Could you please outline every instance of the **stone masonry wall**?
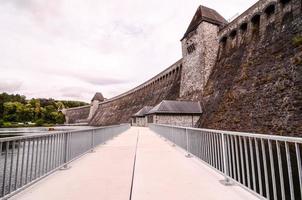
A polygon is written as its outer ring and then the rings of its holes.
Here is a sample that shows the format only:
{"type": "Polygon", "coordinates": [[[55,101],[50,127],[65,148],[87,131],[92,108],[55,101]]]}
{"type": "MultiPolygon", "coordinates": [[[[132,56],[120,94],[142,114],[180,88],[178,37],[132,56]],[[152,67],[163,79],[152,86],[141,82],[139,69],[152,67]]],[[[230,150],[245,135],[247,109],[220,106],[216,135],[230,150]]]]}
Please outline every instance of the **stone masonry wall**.
{"type": "Polygon", "coordinates": [[[198,120],[199,122],[200,116],[184,115],[155,115],[154,118],[154,122],[158,124],[164,124],[180,126],[191,127],[197,127],[198,123],[197,125],[198,120]]]}
{"type": "Polygon", "coordinates": [[[134,126],[143,127],[147,127],[148,125],[147,121],[147,117],[136,117],[136,122],[134,123],[133,121],[132,125],[134,126]]]}
{"type": "Polygon", "coordinates": [[[196,100],[197,98],[196,94],[203,91],[205,85],[211,72],[216,60],[218,48],[218,35],[219,27],[210,23],[206,22],[202,22],[195,31],[191,32],[187,37],[182,40],[183,64],[180,97],[190,96],[190,100],[196,100]],[[187,49],[190,45],[194,45],[196,50],[190,53],[189,53],[187,49]]]}
{"type": "Polygon", "coordinates": [[[64,123],[71,124],[83,122],[87,122],[87,119],[89,115],[90,110],[90,106],[85,106],[81,107],[68,109],[64,111],[66,122],[64,123]]]}
{"type": "Polygon", "coordinates": [[[161,73],[140,86],[130,91],[115,98],[111,99],[99,104],[99,107],[96,113],[93,117],[89,124],[95,126],[109,125],[123,123],[130,123],[131,116],[145,106],[154,106],[159,103],[163,100],[176,100],[179,96],[180,85],[181,69],[181,60],[176,63],[161,73]]]}
{"type": "MultiPolygon", "coordinates": [[[[302,34],[301,0],[293,0],[284,5],[280,2],[275,4],[275,12],[269,16],[265,10],[267,7],[264,6],[261,12],[259,24],[255,27],[252,23],[250,18],[245,18],[248,24],[247,29],[243,33],[239,25],[237,34],[227,35],[227,39],[221,40],[219,57],[200,100],[202,101],[204,110],[199,126],[206,128],[275,134],[284,135],[301,136],[302,128],[302,34]]],[[[227,34],[222,30],[223,35],[227,34]]]]}

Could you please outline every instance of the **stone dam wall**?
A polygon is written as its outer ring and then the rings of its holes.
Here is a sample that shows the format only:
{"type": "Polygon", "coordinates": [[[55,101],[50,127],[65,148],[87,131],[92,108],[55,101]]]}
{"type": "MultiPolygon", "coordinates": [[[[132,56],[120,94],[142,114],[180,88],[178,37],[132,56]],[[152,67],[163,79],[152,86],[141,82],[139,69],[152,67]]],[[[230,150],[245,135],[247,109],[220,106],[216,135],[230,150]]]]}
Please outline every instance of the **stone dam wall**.
{"type": "Polygon", "coordinates": [[[89,115],[90,110],[90,106],[84,106],[82,107],[72,108],[64,110],[63,111],[63,112],[65,116],[66,123],[69,124],[80,123],[87,122],[87,119],[89,115]]]}
{"type": "Polygon", "coordinates": [[[141,85],[121,95],[111,99],[99,104],[99,107],[89,124],[95,126],[100,126],[116,124],[123,123],[129,123],[132,115],[140,110],[143,106],[154,106],[159,103],[163,100],[176,100],[179,95],[180,86],[181,68],[181,60],[162,72],[153,78],[149,80],[141,85]]]}
{"type": "Polygon", "coordinates": [[[257,4],[247,11],[246,15],[240,17],[232,23],[220,31],[220,46],[219,53],[216,64],[211,74],[204,93],[199,95],[201,95],[200,99],[203,103],[204,112],[199,127],[228,130],[242,131],[271,134],[301,136],[302,128],[302,45],[298,38],[301,40],[302,32],[301,1],[296,0],[279,2],[271,1],[260,1],[265,4],[257,4]]]}

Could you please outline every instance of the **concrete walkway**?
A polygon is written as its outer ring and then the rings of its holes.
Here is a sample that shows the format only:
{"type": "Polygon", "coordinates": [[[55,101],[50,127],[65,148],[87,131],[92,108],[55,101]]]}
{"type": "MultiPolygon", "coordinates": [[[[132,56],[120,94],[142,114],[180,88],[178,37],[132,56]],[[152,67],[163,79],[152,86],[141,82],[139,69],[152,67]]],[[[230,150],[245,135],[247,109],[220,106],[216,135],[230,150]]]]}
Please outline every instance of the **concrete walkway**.
{"type": "Polygon", "coordinates": [[[132,128],[105,145],[97,148],[95,153],[91,153],[72,163],[72,168],[65,171],[59,171],[36,184],[13,198],[13,199],[44,200],[104,199],[105,200],[130,200],[132,176],[135,153],[136,152],[136,160],[134,177],[133,181],[132,200],[198,200],[202,199],[209,200],[215,199],[246,200],[258,199],[254,196],[238,186],[224,186],[218,181],[224,178],[195,158],[186,158],[184,152],[178,148],[173,147],[146,128],[132,128]],[[138,137],[137,152],[136,149],[136,143],[138,137]]]}

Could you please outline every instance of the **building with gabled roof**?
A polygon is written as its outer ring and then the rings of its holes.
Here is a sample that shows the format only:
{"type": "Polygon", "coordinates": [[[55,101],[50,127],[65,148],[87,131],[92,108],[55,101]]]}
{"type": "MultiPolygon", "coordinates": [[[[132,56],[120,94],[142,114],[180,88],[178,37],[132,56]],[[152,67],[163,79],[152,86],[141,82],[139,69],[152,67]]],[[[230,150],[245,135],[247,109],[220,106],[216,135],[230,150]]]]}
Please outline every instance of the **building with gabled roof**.
{"type": "Polygon", "coordinates": [[[150,106],[144,106],[144,107],[132,116],[132,124],[133,126],[137,126],[146,127],[148,123],[147,121],[147,117],[146,116],[149,111],[154,107],[150,106]]]}
{"type": "Polygon", "coordinates": [[[149,111],[147,115],[148,115],[148,123],[167,124],[180,126],[193,127],[197,126],[197,124],[202,114],[202,110],[201,106],[199,102],[187,101],[176,101],[164,100],[149,111]]]}

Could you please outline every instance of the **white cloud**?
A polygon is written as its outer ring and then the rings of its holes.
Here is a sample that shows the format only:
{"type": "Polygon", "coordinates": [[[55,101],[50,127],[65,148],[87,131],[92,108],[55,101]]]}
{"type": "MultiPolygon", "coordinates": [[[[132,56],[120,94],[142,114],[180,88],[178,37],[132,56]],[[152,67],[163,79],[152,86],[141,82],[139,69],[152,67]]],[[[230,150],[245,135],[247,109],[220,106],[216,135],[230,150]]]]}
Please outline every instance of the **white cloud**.
{"type": "Polygon", "coordinates": [[[94,93],[98,91],[103,92],[105,97],[112,97],[141,83],[175,62],[181,57],[181,49],[179,40],[182,36],[200,3],[215,9],[228,19],[237,13],[241,13],[256,1],[252,0],[243,1],[233,0],[228,1],[208,0],[201,2],[197,0],[168,0],[164,1],[160,0],[147,1],[137,0],[122,1],[118,0],[51,0],[1,0],[0,5],[0,61],[0,80],[7,80],[9,84],[0,83],[0,91],[16,91],[31,97],[48,97],[64,99],[90,100],[94,93]],[[62,89],[73,87],[73,93],[62,89]],[[78,93],[74,92],[78,88],[78,93]]]}
{"type": "Polygon", "coordinates": [[[7,92],[18,92],[20,89],[22,85],[22,82],[18,80],[10,79],[12,80],[0,80],[0,91],[7,92]]]}

